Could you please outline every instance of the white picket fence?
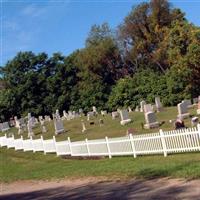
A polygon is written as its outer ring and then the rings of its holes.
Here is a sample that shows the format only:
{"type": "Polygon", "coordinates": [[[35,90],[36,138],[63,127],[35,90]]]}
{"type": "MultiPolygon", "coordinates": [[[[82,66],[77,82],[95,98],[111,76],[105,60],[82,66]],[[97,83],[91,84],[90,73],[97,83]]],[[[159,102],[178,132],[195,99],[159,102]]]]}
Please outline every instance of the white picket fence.
{"type": "Polygon", "coordinates": [[[169,154],[181,152],[200,151],[200,124],[197,127],[185,129],[169,131],[164,131],[160,130],[158,133],[154,133],[137,135],[130,135],[123,137],[113,138],[109,138],[105,137],[105,139],[89,140],[75,142],[71,142],[69,137],[67,141],[56,141],[55,137],[52,139],[44,140],[42,135],[40,139],[23,139],[23,137],[16,139],[12,136],[13,137],[7,137],[7,135],[0,137],[0,147],[15,148],[15,150],[31,151],[36,152],[40,151],[45,153],[56,153],[58,157],[62,155],[79,156],[109,156],[110,159],[113,156],[133,155],[135,158],[139,155],[158,154],[164,154],[165,157],[169,154]]]}

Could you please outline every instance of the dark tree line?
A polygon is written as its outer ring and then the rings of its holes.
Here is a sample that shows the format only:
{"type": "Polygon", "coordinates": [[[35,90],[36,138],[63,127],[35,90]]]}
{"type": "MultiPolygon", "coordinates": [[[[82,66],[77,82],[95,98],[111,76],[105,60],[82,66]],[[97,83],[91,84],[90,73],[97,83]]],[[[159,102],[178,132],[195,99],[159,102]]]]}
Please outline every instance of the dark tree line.
{"type": "Polygon", "coordinates": [[[30,112],[36,115],[45,114],[50,114],[57,109],[64,110],[77,110],[82,107],[85,111],[90,110],[93,105],[100,109],[107,109],[112,110],[118,107],[129,106],[136,106],[140,100],[145,99],[150,102],[153,101],[154,97],[159,95],[165,105],[174,105],[184,98],[190,98],[198,96],[200,92],[200,28],[190,23],[186,20],[183,12],[179,9],[175,9],[165,0],[153,0],[135,6],[116,30],[111,30],[107,23],[92,26],[85,44],[85,48],[78,50],[67,56],[64,56],[60,53],[55,53],[50,57],[45,53],[35,54],[32,52],[19,52],[13,59],[8,61],[5,66],[1,66],[0,95],[0,116],[3,121],[14,115],[25,115],[30,112]]]}

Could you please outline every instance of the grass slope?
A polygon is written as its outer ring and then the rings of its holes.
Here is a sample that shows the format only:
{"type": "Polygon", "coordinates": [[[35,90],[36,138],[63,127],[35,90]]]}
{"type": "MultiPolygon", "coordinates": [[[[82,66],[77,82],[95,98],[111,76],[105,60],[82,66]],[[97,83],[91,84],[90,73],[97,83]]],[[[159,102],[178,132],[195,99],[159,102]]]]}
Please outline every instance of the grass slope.
{"type": "Polygon", "coordinates": [[[167,157],[159,156],[142,156],[135,159],[132,157],[115,157],[111,159],[105,158],[104,159],[92,160],[65,159],[51,155],[43,155],[42,153],[22,152],[17,152],[11,149],[1,148],[0,153],[1,164],[0,169],[0,182],[10,182],[18,180],[45,179],[44,180],[67,178],[79,178],[95,176],[96,177],[106,177],[111,180],[117,178],[125,179],[134,177],[141,178],[166,177],[194,179],[200,178],[200,153],[191,153],[171,155],[167,157]]]}
{"type": "MultiPolygon", "coordinates": [[[[105,176],[112,180],[114,177],[125,178],[129,178],[136,177],[143,178],[162,177],[166,176],[192,179],[196,178],[200,178],[200,153],[190,153],[171,155],[165,158],[163,155],[157,156],[141,156],[135,159],[131,156],[127,157],[115,157],[111,159],[106,158],[95,160],[89,160],[85,159],[81,160],[68,158],[67,160],[54,155],[44,155],[41,153],[23,152],[19,151],[17,152],[13,149],[0,148],[0,182],[9,182],[17,180],[38,179],[49,179],[71,177],[69,178],[96,176],[105,176]]],[[[110,115],[104,116],[106,117],[99,116],[93,119],[97,125],[90,126],[85,117],[81,118],[86,122],[87,133],[81,133],[81,119],[76,119],[69,121],[65,120],[64,124],[66,132],[57,136],[56,140],[65,140],[69,135],[72,141],[78,140],[82,140],[86,138],[91,139],[102,138],[106,136],[111,137],[125,136],[127,128],[133,128],[136,134],[140,134],[153,132],[157,132],[159,129],[145,130],[141,128],[141,123],[144,123],[144,113],[134,112],[129,114],[133,122],[125,126],[121,126],[118,119],[113,121],[110,115]],[[100,118],[104,119],[105,124],[101,127],[97,124],[100,118]]],[[[158,120],[166,122],[160,127],[164,130],[168,130],[173,128],[172,124],[168,123],[170,119],[176,119],[177,111],[176,107],[171,107],[169,108],[165,108],[165,111],[160,113],[156,113],[158,120]]],[[[47,133],[43,134],[44,138],[51,138],[54,134],[54,129],[53,122],[46,123],[48,129],[47,133]]],[[[39,125],[34,130],[36,139],[42,135],[41,130],[39,125]]],[[[13,128],[6,133],[14,133],[15,137],[19,137],[15,128],[13,128]]],[[[188,127],[190,126],[190,121],[188,118],[185,122],[188,127]]],[[[190,109],[190,113],[194,115],[196,109],[190,109]]],[[[27,137],[27,133],[24,133],[24,137],[27,137]]]]}

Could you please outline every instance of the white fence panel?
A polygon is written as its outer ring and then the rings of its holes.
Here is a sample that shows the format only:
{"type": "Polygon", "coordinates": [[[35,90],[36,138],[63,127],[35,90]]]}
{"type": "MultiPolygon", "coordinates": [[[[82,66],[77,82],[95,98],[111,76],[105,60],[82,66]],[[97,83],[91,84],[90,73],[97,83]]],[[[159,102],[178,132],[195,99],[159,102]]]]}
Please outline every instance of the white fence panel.
{"type": "Polygon", "coordinates": [[[16,139],[14,140],[15,150],[23,150],[23,138],[22,137],[18,139],[16,139]]]}
{"type": "Polygon", "coordinates": [[[43,139],[42,138],[38,139],[32,140],[33,150],[34,152],[43,151],[44,151],[43,143],[43,139]]]}
{"type": "Polygon", "coordinates": [[[56,149],[55,142],[53,139],[49,139],[47,140],[43,140],[43,145],[45,155],[47,153],[56,153],[56,149]]]}
{"type": "Polygon", "coordinates": [[[117,138],[109,138],[108,141],[109,146],[111,155],[133,155],[133,152],[130,139],[129,138],[118,140],[115,139],[117,138]]]}
{"type": "Polygon", "coordinates": [[[71,155],[74,156],[86,156],[90,155],[88,153],[87,146],[85,141],[82,141],[78,142],[72,142],[71,145],[71,152],[72,150],[71,155]]]}
{"type": "Polygon", "coordinates": [[[15,146],[14,142],[15,140],[13,135],[12,137],[8,137],[7,140],[7,148],[14,148],[15,146]]]}
{"type": "Polygon", "coordinates": [[[0,138],[2,139],[0,140],[1,142],[1,147],[3,147],[7,146],[7,136],[6,135],[0,138]]]}
{"type": "Polygon", "coordinates": [[[55,143],[56,147],[56,151],[57,155],[71,155],[71,150],[70,149],[69,142],[67,141],[59,141],[61,142],[57,142],[55,143]]]}
{"type": "Polygon", "coordinates": [[[23,150],[26,151],[33,151],[33,149],[32,140],[30,139],[26,139],[28,140],[23,140],[23,150]]]}
{"type": "Polygon", "coordinates": [[[163,147],[162,145],[160,133],[154,133],[150,134],[146,134],[139,136],[133,136],[134,146],[135,144],[135,150],[137,155],[154,154],[159,154],[163,153],[163,147]]]}
{"type": "Polygon", "coordinates": [[[98,142],[97,140],[93,141],[88,140],[88,146],[90,153],[91,156],[106,156],[108,155],[108,151],[107,146],[105,139],[100,139],[102,140],[98,142]]]}
{"type": "Polygon", "coordinates": [[[182,152],[195,151],[199,151],[200,149],[200,135],[198,130],[196,129],[198,128],[190,128],[192,129],[187,129],[176,131],[164,132],[164,135],[166,143],[167,148],[167,152],[171,153],[176,152],[182,152]]]}

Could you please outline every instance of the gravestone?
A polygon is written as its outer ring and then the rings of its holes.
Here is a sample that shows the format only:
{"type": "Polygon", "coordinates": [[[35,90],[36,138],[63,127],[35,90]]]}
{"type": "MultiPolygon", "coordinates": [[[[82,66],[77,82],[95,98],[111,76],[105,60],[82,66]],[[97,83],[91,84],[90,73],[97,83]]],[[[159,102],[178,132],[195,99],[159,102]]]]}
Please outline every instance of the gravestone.
{"type": "Polygon", "coordinates": [[[153,108],[151,104],[145,104],[143,110],[144,108],[143,112],[144,110],[144,113],[151,112],[153,112],[153,108]]]}
{"type": "Polygon", "coordinates": [[[132,110],[130,106],[128,108],[128,112],[132,112],[132,110]]]}
{"type": "Polygon", "coordinates": [[[42,118],[42,120],[40,120],[42,131],[42,133],[46,133],[47,131],[46,127],[45,126],[45,122],[42,118]]]}
{"type": "Polygon", "coordinates": [[[68,116],[68,115],[66,111],[64,109],[63,111],[63,115],[67,120],[68,116]]]}
{"type": "Polygon", "coordinates": [[[144,112],[144,105],[147,103],[145,101],[141,101],[140,104],[140,112],[144,112]]]}
{"type": "Polygon", "coordinates": [[[101,110],[101,115],[105,116],[106,114],[107,116],[107,111],[105,110],[101,110]]]}
{"type": "Polygon", "coordinates": [[[120,110],[120,115],[121,119],[120,124],[123,125],[124,125],[131,122],[131,120],[128,115],[128,112],[125,108],[124,110],[120,110]]]}
{"type": "Polygon", "coordinates": [[[196,126],[199,122],[199,121],[198,117],[193,117],[191,120],[191,124],[192,126],[196,126]]]}
{"type": "Polygon", "coordinates": [[[139,112],[139,106],[136,106],[135,111],[135,112],[139,112]]]}
{"type": "Polygon", "coordinates": [[[161,102],[160,101],[160,97],[156,97],[155,99],[155,103],[157,112],[159,112],[163,111],[163,107],[161,102]]]}
{"type": "Polygon", "coordinates": [[[159,122],[157,122],[155,113],[153,112],[146,112],[145,115],[145,119],[146,125],[145,123],[144,128],[148,129],[155,128],[159,127],[159,122]]]}
{"type": "Polygon", "coordinates": [[[194,105],[198,104],[198,98],[193,98],[193,104],[196,104],[194,105]]]}
{"type": "Polygon", "coordinates": [[[34,136],[34,133],[32,129],[32,119],[31,117],[28,121],[27,125],[28,133],[28,137],[34,136]]]}
{"type": "Polygon", "coordinates": [[[96,107],[94,106],[93,105],[92,109],[95,114],[98,114],[97,111],[96,107]]]}
{"type": "Polygon", "coordinates": [[[104,123],[103,119],[99,119],[99,124],[100,126],[104,125],[104,123]]]}
{"type": "Polygon", "coordinates": [[[189,117],[188,108],[188,106],[186,102],[181,102],[183,103],[179,103],[177,106],[178,110],[178,115],[177,116],[179,119],[183,119],[189,117]]]}
{"type": "Polygon", "coordinates": [[[119,117],[119,113],[116,111],[114,112],[112,112],[112,119],[115,119],[119,117]]]}
{"type": "Polygon", "coordinates": [[[56,119],[55,117],[54,121],[55,133],[55,135],[59,135],[57,134],[64,132],[64,130],[63,121],[60,119],[56,119]]]}
{"type": "Polygon", "coordinates": [[[10,129],[9,124],[8,122],[5,122],[1,123],[1,130],[2,132],[6,131],[10,129]]]}
{"type": "Polygon", "coordinates": [[[81,120],[82,128],[82,133],[83,133],[87,130],[85,124],[83,120],[81,120]]]}
{"type": "Polygon", "coordinates": [[[60,116],[59,110],[57,109],[55,114],[55,118],[58,119],[62,118],[60,116]]]}
{"type": "Polygon", "coordinates": [[[184,104],[188,107],[186,108],[191,108],[192,106],[191,100],[183,100],[182,103],[186,103],[184,104]]]}
{"type": "Polygon", "coordinates": [[[49,115],[45,115],[45,121],[49,121],[50,122],[51,121],[51,117],[49,115]]]}
{"type": "Polygon", "coordinates": [[[198,103],[197,114],[200,115],[200,100],[198,103]]]}

